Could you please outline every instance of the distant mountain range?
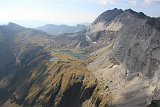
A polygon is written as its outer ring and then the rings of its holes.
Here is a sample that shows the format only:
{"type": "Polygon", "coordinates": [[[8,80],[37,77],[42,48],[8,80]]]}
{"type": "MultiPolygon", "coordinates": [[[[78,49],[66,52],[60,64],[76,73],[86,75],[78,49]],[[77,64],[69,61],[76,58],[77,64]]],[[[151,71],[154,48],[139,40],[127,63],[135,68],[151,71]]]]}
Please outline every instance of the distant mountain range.
{"type": "Polygon", "coordinates": [[[77,25],[76,27],[63,25],[45,25],[47,30],[50,28],[51,33],[49,34],[43,31],[34,29],[26,28],[10,22],[8,25],[1,25],[0,28],[0,107],[160,107],[160,17],[155,18],[148,16],[141,12],[137,12],[130,9],[124,10],[115,8],[115,9],[106,11],[99,15],[91,25],[83,29],[84,25],[77,25]],[[63,52],[72,53],[86,57],[86,59],[76,58],[72,55],[63,52]],[[57,58],[59,61],[49,61],[53,58],[57,58]],[[57,36],[53,36],[56,34],[61,34],[57,36]],[[77,30],[78,28],[83,30],[77,30]]]}
{"type": "Polygon", "coordinates": [[[89,23],[81,23],[83,24],[78,24],[75,26],[61,25],[47,24],[36,29],[41,30],[49,34],[56,35],[66,33],[74,33],[86,30],[89,25],[89,23]]]}

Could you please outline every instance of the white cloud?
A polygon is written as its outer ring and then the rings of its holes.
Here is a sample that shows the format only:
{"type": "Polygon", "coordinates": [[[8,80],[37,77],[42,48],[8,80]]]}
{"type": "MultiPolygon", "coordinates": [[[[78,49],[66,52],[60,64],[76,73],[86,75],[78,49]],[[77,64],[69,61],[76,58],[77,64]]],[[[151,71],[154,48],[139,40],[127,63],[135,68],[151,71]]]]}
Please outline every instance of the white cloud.
{"type": "Polygon", "coordinates": [[[118,1],[116,0],[90,0],[88,1],[98,3],[104,5],[114,4],[118,1]]]}
{"type": "Polygon", "coordinates": [[[135,5],[137,4],[137,0],[129,0],[129,4],[134,6],[135,5]]]}
{"type": "Polygon", "coordinates": [[[151,4],[160,3],[160,0],[144,0],[144,3],[149,4],[151,4]]]}

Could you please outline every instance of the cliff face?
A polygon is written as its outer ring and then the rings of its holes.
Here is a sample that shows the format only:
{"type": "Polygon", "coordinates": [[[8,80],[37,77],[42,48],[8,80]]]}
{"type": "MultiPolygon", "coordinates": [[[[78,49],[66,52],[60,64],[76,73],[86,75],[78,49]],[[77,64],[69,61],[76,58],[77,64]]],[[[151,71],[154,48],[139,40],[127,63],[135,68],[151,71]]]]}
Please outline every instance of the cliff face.
{"type": "Polygon", "coordinates": [[[7,26],[0,26],[0,49],[1,59],[6,58],[10,59],[6,61],[0,61],[0,69],[3,75],[0,76],[0,106],[5,107],[21,106],[26,107],[104,107],[111,106],[120,107],[143,106],[159,104],[156,100],[160,100],[159,66],[160,58],[160,39],[159,18],[152,18],[142,13],[143,12],[138,13],[130,9],[126,10],[114,9],[103,13],[94,21],[86,32],[82,32],[70,34],[64,34],[54,38],[48,35],[43,32],[32,29],[28,29],[12,24],[12,23],[7,26]],[[54,49],[67,49],[80,50],[88,55],[85,60],[76,59],[69,55],[63,54],[52,54],[54,49]],[[50,61],[48,60],[53,57],[59,58],[57,61],[50,61]],[[10,63],[14,64],[7,69],[3,69],[10,63]],[[8,45],[3,41],[8,41],[8,45]]]}
{"type": "Polygon", "coordinates": [[[114,14],[117,13],[112,20],[107,19],[102,21],[97,22],[97,20],[106,15],[103,14],[109,15],[110,11],[105,12],[96,19],[96,23],[92,23],[91,27],[87,33],[90,38],[97,42],[91,46],[96,50],[90,55],[98,55],[97,59],[89,64],[89,69],[93,70],[96,69],[94,73],[100,82],[107,84],[112,94],[113,98],[112,106],[145,106],[150,104],[151,100],[160,100],[159,94],[160,96],[159,89],[159,57],[160,53],[159,49],[160,45],[159,42],[160,36],[159,23],[158,25],[159,18],[152,18],[142,13],[138,13],[132,10],[128,10],[122,11],[117,9],[111,10],[114,14]],[[102,46],[102,47],[97,49],[97,46],[102,46]]]}
{"type": "Polygon", "coordinates": [[[92,24],[87,32],[87,34],[92,40],[97,42],[92,47],[96,49],[101,49],[98,47],[105,47],[109,45],[113,44],[113,46],[112,53],[110,57],[114,58],[117,62],[118,63],[123,63],[127,68],[129,73],[137,72],[141,72],[148,77],[152,77],[153,76],[155,72],[153,72],[157,69],[159,60],[159,50],[159,39],[160,33],[159,26],[158,21],[159,23],[159,18],[153,18],[149,17],[142,13],[138,13],[130,9],[123,11],[118,9],[114,9],[105,12],[100,15],[92,24]]]}

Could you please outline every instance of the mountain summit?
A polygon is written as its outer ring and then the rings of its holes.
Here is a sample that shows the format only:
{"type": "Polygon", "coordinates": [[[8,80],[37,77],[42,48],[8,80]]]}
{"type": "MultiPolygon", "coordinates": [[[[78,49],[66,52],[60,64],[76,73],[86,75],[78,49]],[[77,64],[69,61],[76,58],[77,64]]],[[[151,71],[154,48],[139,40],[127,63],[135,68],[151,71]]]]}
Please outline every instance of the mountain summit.
{"type": "MultiPolygon", "coordinates": [[[[130,9],[124,10],[115,8],[115,9],[106,11],[96,18],[93,22],[87,29],[83,31],[61,34],[58,36],[49,35],[41,30],[30,29],[21,27],[18,25],[11,23],[5,26],[0,26],[0,94],[0,107],[17,107],[21,106],[26,107],[147,107],[145,106],[154,107],[159,107],[160,93],[160,18],[153,18],[148,16],[141,12],[137,12],[130,9]]],[[[48,26],[52,28],[54,25],[46,25],[48,26]]],[[[76,26],[81,28],[81,25],[76,26]]]]}
{"type": "Polygon", "coordinates": [[[133,107],[141,106],[145,106],[150,104],[152,100],[160,100],[160,94],[158,86],[160,85],[159,80],[159,61],[160,50],[159,46],[160,40],[159,18],[153,18],[148,16],[141,12],[136,12],[130,9],[125,10],[117,9],[112,9],[114,10],[109,10],[101,14],[91,25],[88,30],[86,34],[92,41],[96,42],[90,50],[95,50],[99,54],[99,58],[94,61],[89,65],[91,70],[97,69],[95,72],[95,76],[100,79],[97,79],[105,84],[109,84],[110,86],[111,96],[114,96],[113,100],[112,105],[117,106],[123,106],[121,107],[128,106],[126,107],[135,106],[133,107]],[[108,80],[112,80],[111,84],[108,80]],[[127,97],[131,95],[133,97],[127,97]]]}

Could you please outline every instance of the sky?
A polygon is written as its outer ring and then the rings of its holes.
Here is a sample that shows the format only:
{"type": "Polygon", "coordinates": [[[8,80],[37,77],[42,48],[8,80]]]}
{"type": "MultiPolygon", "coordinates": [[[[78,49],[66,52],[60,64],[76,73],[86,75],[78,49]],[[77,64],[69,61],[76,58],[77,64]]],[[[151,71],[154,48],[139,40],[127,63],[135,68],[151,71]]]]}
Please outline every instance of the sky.
{"type": "Polygon", "coordinates": [[[33,28],[45,25],[46,24],[60,24],[75,25],[79,23],[88,22],[93,22],[98,15],[107,10],[110,10],[114,8],[122,9],[124,10],[129,8],[139,12],[143,12],[148,15],[153,17],[157,17],[160,16],[160,0],[0,0],[0,25],[6,24],[9,22],[13,22],[23,26],[33,28]]]}

